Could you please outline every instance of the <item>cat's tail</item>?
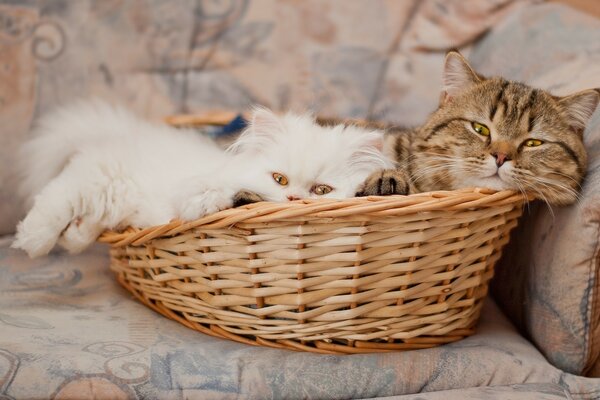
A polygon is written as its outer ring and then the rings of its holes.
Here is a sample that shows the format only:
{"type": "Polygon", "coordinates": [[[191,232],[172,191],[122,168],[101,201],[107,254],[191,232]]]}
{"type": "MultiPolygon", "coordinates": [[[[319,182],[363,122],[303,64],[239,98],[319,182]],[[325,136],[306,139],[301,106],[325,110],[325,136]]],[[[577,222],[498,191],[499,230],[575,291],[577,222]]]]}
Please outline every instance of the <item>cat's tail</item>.
{"type": "Polygon", "coordinates": [[[114,140],[114,136],[121,136],[140,129],[140,124],[145,122],[123,108],[106,103],[99,100],[77,102],[44,115],[37,123],[33,130],[32,137],[20,148],[17,167],[20,175],[19,193],[28,210],[33,204],[33,198],[54,178],[59,175],[75,154],[83,148],[93,146],[108,140],[114,140]]]}

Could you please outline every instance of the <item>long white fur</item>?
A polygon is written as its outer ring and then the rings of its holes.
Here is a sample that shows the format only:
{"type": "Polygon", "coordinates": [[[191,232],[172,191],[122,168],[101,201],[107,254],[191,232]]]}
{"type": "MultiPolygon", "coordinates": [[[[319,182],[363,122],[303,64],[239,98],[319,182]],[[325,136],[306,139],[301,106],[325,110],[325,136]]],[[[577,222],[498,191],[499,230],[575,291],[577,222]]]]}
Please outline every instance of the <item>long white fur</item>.
{"type": "Polygon", "coordinates": [[[67,107],[50,114],[41,120],[31,140],[24,145],[20,157],[23,176],[20,193],[31,208],[24,220],[19,223],[13,247],[23,249],[32,257],[46,254],[58,243],[71,252],[79,252],[93,242],[103,230],[131,226],[142,227],[163,224],[175,218],[190,220],[231,206],[234,194],[241,189],[253,191],[269,201],[287,201],[288,196],[301,198],[319,197],[309,191],[316,184],[326,184],[335,188],[332,192],[321,197],[345,198],[353,196],[361,183],[374,171],[392,166],[392,162],[381,153],[383,137],[381,132],[341,126],[326,128],[317,125],[312,116],[288,114],[280,117],[265,109],[256,109],[249,127],[228,151],[223,151],[214,142],[198,133],[149,122],[139,118],[124,109],[99,102],[84,102],[67,107]],[[273,171],[288,176],[289,185],[281,186],[272,179],[273,171]]]}

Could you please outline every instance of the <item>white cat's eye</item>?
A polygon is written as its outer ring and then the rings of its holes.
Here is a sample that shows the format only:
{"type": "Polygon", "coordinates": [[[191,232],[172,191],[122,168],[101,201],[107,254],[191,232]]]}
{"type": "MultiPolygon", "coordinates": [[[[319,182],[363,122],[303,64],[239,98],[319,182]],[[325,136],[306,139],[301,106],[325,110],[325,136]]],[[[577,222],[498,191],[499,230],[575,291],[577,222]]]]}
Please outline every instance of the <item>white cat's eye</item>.
{"type": "Polygon", "coordinates": [[[315,185],[311,190],[314,194],[319,195],[324,195],[331,192],[333,189],[331,186],[322,184],[320,185],[315,185]]]}
{"type": "Polygon", "coordinates": [[[471,124],[474,131],[480,135],[485,136],[487,136],[486,137],[490,135],[490,131],[488,127],[484,125],[477,122],[472,122],[471,124]]]}
{"type": "Polygon", "coordinates": [[[523,144],[524,146],[529,147],[535,147],[539,146],[543,144],[543,141],[536,139],[528,139],[523,142],[523,144]]]}
{"type": "Polygon", "coordinates": [[[273,178],[279,185],[286,186],[288,183],[288,179],[285,175],[275,172],[271,174],[273,178]]]}

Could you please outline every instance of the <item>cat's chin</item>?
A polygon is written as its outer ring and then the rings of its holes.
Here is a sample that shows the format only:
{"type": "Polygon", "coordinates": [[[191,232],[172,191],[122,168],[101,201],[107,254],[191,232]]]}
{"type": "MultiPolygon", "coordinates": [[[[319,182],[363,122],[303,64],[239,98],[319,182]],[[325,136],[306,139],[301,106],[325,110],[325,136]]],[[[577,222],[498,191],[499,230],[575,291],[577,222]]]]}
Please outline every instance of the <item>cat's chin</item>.
{"type": "Polygon", "coordinates": [[[464,180],[464,185],[460,185],[463,187],[477,187],[486,188],[499,191],[503,190],[512,189],[516,189],[508,183],[504,181],[497,174],[492,176],[484,177],[476,177],[468,178],[464,180]]]}

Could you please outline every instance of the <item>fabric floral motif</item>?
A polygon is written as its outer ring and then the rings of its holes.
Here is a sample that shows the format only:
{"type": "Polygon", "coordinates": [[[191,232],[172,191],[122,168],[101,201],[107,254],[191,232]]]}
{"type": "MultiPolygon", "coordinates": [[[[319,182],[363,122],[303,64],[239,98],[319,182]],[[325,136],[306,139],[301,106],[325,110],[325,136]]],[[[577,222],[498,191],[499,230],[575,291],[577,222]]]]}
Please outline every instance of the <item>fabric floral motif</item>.
{"type": "MultiPolygon", "coordinates": [[[[437,104],[443,55],[447,48],[460,47],[477,69],[488,75],[500,74],[562,93],[599,85],[600,24],[595,20],[556,4],[541,4],[537,1],[496,0],[465,6],[463,1],[430,0],[393,2],[375,0],[366,7],[359,2],[208,0],[177,2],[157,0],[121,1],[79,1],[11,2],[0,6],[0,233],[12,232],[20,210],[15,194],[14,155],[36,116],[57,105],[92,95],[123,102],[155,120],[168,114],[218,108],[242,109],[255,102],[279,109],[316,109],[323,114],[384,119],[408,125],[419,124],[437,104]]],[[[597,113],[585,135],[591,160],[581,202],[572,207],[553,211],[533,205],[494,277],[494,296],[509,316],[542,353],[512,327],[489,298],[477,335],[460,342],[433,349],[401,353],[346,356],[323,356],[252,347],[204,336],[151,312],[118,287],[108,269],[107,248],[99,246],[77,257],[59,253],[32,261],[2,244],[0,250],[0,399],[49,398],[364,398],[515,384],[546,384],[530,390],[560,399],[560,389],[577,399],[600,398],[600,381],[568,374],[600,370],[594,363],[600,353],[598,306],[598,230],[600,195],[600,118],[597,113]]],[[[513,392],[527,389],[511,386],[513,392]]]]}

